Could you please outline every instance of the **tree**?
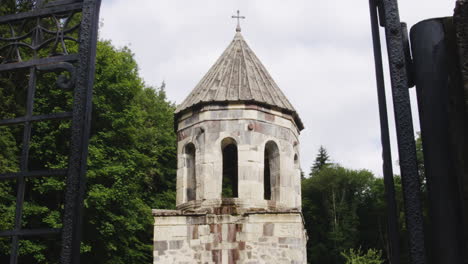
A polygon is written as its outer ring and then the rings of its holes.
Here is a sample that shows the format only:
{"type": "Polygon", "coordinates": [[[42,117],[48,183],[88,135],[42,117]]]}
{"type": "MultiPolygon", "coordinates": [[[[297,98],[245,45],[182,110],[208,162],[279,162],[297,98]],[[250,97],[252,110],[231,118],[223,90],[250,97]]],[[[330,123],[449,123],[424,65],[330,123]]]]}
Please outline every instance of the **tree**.
{"type": "Polygon", "coordinates": [[[361,239],[361,217],[360,213],[362,208],[367,206],[368,196],[372,194],[372,190],[375,180],[374,176],[369,171],[363,170],[351,170],[336,165],[324,167],[316,173],[313,177],[303,180],[302,185],[303,207],[303,213],[306,220],[306,228],[309,234],[308,251],[308,255],[311,263],[339,263],[341,258],[340,253],[344,250],[357,247],[363,243],[361,239]]]}
{"type": "Polygon", "coordinates": [[[331,164],[329,161],[330,158],[326,150],[323,146],[320,146],[319,151],[319,152],[316,157],[315,161],[311,169],[309,176],[313,176],[318,173],[321,169],[330,165],[331,164]]]}
{"type": "MultiPolygon", "coordinates": [[[[82,263],[148,263],[152,261],[152,208],[174,208],[175,202],[176,138],[173,127],[173,117],[174,105],[167,100],[164,89],[147,87],[139,76],[138,67],[130,50],[126,48],[117,49],[107,41],[100,41],[97,48],[96,71],[93,100],[93,109],[87,179],[87,191],[84,203],[84,230],[82,246],[82,263]]],[[[24,226],[29,227],[61,227],[64,183],[64,178],[47,177],[28,180],[26,193],[24,226]]],[[[35,123],[31,140],[30,169],[57,169],[67,167],[70,122],[48,122],[35,123]]],[[[38,78],[35,105],[37,113],[63,112],[69,110],[72,100],[72,93],[55,87],[56,74],[44,74],[38,78]]],[[[23,240],[20,245],[21,263],[58,263],[57,258],[61,245],[50,240],[23,240]]],[[[13,129],[0,134],[0,172],[17,171],[17,156],[22,136],[13,129]]],[[[11,229],[15,203],[14,182],[0,182],[0,230],[11,229]]],[[[0,105],[1,118],[6,118],[2,113],[21,112],[22,95],[11,92],[16,80],[9,76],[1,75],[0,81],[6,85],[0,85],[0,101],[9,103],[0,105]]],[[[2,239],[0,243],[0,263],[6,262],[9,253],[8,240],[2,239]]]]}

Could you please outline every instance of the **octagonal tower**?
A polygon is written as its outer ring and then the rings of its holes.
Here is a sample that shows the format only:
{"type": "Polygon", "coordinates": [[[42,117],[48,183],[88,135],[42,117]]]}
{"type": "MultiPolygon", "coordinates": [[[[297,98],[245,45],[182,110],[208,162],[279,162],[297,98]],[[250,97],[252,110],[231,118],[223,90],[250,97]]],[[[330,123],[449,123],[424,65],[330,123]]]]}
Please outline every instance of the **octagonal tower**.
{"type": "Polygon", "coordinates": [[[240,210],[252,208],[263,209],[300,209],[301,205],[299,156],[299,132],[304,127],[294,108],[281,91],[262,64],[246,43],[240,32],[237,32],[233,40],[226,50],[182,104],[175,111],[178,140],[177,206],[180,210],[212,210],[225,206],[232,206],[240,210]]]}
{"type": "Polygon", "coordinates": [[[177,210],[152,210],[155,217],[155,263],[284,263],[306,263],[306,236],[302,220],[301,207],[301,174],[299,160],[299,133],[304,127],[296,111],[277,85],[263,65],[247,44],[238,27],[235,37],[221,56],[186,99],[175,110],[175,122],[178,140],[177,196],[176,201],[177,210]]]}

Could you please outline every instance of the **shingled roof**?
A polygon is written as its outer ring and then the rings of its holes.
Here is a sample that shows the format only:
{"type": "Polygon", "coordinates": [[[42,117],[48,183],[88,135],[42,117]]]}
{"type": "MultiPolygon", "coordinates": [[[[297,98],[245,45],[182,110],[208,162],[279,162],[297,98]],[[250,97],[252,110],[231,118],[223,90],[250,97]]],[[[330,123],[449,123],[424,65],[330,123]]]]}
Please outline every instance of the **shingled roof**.
{"type": "Polygon", "coordinates": [[[176,115],[186,110],[196,106],[209,104],[235,102],[257,103],[264,106],[275,108],[291,114],[294,118],[296,123],[302,131],[303,125],[297,114],[297,112],[272,78],[266,69],[248,45],[238,30],[233,40],[221,56],[186,99],[179,105],[175,111],[176,115]]]}

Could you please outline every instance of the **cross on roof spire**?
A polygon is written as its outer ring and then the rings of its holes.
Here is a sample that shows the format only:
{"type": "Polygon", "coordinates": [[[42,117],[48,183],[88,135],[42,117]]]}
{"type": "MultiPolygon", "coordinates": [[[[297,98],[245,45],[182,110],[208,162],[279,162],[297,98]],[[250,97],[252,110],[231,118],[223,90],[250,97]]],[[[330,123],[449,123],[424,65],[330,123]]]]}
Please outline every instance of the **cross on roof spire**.
{"type": "Polygon", "coordinates": [[[237,18],[237,25],[236,32],[241,32],[240,21],[240,19],[244,19],[247,17],[243,16],[240,16],[240,12],[241,11],[237,10],[237,16],[232,16],[232,18],[237,18]]]}

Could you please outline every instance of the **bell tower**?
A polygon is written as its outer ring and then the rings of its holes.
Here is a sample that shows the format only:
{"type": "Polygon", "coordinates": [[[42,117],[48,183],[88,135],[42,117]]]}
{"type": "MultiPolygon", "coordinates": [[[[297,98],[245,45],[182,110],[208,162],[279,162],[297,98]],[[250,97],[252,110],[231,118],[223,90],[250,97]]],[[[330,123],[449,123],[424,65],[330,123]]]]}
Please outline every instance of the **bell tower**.
{"type": "MultiPolygon", "coordinates": [[[[175,118],[178,142],[177,195],[176,204],[178,210],[152,210],[155,218],[154,241],[154,263],[297,263],[306,263],[306,237],[301,210],[301,177],[299,159],[299,134],[304,127],[296,111],[243,38],[238,22],[235,37],[221,56],[190,94],[176,109],[175,118]]],[[[244,18],[239,13],[232,18],[244,18]]]]}

